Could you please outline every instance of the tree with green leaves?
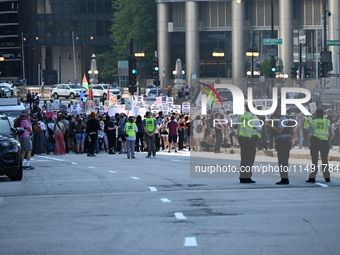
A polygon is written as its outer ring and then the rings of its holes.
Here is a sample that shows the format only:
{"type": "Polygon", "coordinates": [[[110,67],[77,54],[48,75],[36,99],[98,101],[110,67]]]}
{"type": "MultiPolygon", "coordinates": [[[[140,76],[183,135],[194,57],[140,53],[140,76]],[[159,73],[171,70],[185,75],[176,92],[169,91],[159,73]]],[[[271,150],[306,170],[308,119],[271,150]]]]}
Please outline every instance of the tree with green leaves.
{"type": "Polygon", "coordinates": [[[137,45],[138,50],[142,50],[146,55],[145,59],[146,59],[150,66],[152,63],[152,59],[157,48],[157,6],[154,0],[116,0],[114,3],[114,12],[113,25],[111,29],[112,34],[111,36],[115,43],[116,44],[112,47],[117,54],[119,60],[126,60],[128,56],[126,52],[126,44],[133,40],[137,45]]]}
{"type": "MultiPolygon", "coordinates": [[[[265,78],[270,78],[271,70],[271,60],[270,58],[266,58],[261,64],[260,71],[261,75],[267,77],[265,78]]],[[[280,61],[278,58],[276,61],[276,66],[277,72],[281,72],[283,68],[283,66],[279,63],[283,61],[280,61]]]]}

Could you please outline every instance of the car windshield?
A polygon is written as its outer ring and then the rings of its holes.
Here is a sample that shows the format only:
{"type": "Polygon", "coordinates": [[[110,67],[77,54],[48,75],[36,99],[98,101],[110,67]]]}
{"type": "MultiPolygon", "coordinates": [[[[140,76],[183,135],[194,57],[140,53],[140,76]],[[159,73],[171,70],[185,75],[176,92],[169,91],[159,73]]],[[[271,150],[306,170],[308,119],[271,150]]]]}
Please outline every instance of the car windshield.
{"type": "Polygon", "coordinates": [[[224,101],[231,101],[233,100],[232,93],[228,91],[219,91],[218,93],[220,96],[224,101]]]}
{"type": "Polygon", "coordinates": [[[11,133],[11,127],[8,121],[7,117],[1,117],[0,120],[0,135],[3,136],[9,136],[11,133]]]}
{"type": "Polygon", "coordinates": [[[119,94],[121,92],[118,90],[113,90],[112,93],[115,94],[119,94]]]}
{"type": "Polygon", "coordinates": [[[72,84],[68,86],[72,89],[80,89],[80,86],[74,85],[76,84],[72,84]]]}

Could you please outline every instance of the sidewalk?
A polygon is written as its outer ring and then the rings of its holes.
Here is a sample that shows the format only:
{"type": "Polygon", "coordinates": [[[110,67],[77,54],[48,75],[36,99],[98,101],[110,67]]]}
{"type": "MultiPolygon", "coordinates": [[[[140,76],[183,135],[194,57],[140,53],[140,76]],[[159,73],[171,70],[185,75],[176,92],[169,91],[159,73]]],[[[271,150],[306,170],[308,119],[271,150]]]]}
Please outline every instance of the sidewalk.
{"type": "MultiPolygon", "coordinates": [[[[299,147],[295,146],[290,152],[290,158],[301,159],[311,159],[310,153],[309,149],[304,147],[300,149],[299,147]]],[[[334,147],[330,149],[329,154],[329,161],[339,161],[340,163],[340,157],[339,146],[332,146],[334,147]]],[[[258,150],[256,155],[260,155],[272,157],[277,157],[277,152],[273,150],[258,150]]],[[[221,150],[228,154],[233,154],[237,153],[237,154],[241,153],[239,148],[223,148],[221,150]]]]}

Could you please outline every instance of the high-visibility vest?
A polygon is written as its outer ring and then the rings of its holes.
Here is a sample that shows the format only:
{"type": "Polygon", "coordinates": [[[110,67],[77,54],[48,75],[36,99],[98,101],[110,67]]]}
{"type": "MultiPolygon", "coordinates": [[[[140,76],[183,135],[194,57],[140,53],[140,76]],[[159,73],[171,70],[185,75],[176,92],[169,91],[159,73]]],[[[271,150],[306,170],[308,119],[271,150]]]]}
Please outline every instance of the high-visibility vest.
{"type": "MultiPolygon", "coordinates": [[[[261,135],[259,131],[257,131],[255,127],[252,127],[248,125],[248,123],[251,119],[252,120],[258,119],[258,117],[254,115],[246,114],[239,116],[239,122],[244,123],[245,124],[239,124],[238,129],[238,135],[244,137],[249,137],[256,136],[261,137],[261,135]]],[[[254,125],[254,123],[251,124],[254,125]]]]}
{"type": "Polygon", "coordinates": [[[130,137],[134,137],[136,136],[135,127],[136,124],[134,123],[127,122],[125,126],[125,133],[130,137]]]}
{"type": "Polygon", "coordinates": [[[145,118],[145,129],[149,132],[153,132],[154,130],[155,122],[154,118],[145,118]]]}
{"type": "Polygon", "coordinates": [[[329,134],[330,120],[326,119],[313,119],[311,123],[313,130],[313,135],[321,140],[328,140],[329,134]]]}
{"type": "Polygon", "coordinates": [[[308,129],[311,123],[312,119],[311,117],[305,117],[304,120],[304,124],[303,128],[306,129],[308,129]]]}

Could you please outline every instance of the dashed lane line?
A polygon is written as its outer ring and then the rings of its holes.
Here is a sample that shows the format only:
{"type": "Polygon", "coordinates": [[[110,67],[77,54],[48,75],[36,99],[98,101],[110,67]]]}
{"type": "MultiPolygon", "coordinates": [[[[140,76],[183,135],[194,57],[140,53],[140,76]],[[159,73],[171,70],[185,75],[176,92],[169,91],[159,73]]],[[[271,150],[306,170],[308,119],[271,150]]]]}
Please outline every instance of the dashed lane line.
{"type": "Polygon", "coordinates": [[[65,161],[65,160],[51,157],[45,156],[39,156],[39,157],[53,160],[58,161],[65,161]]]}
{"type": "Polygon", "coordinates": [[[169,199],[165,198],[161,198],[160,200],[165,203],[167,203],[171,202],[169,199]]]}
{"type": "Polygon", "coordinates": [[[197,242],[195,237],[185,237],[184,246],[188,247],[192,247],[197,246],[197,242]]]}
{"type": "Polygon", "coordinates": [[[132,179],[139,180],[141,178],[135,177],[129,177],[132,179]]]}
{"type": "Polygon", "coordinates": [[[178,212],[174,213],[174,214],[176,218],[176,219],[181,220],[187,219],[184,215],[184,214],[180,212],[178,212]]]}
{"type": "Polygon", "coordinates": [[[157,190],[157,188],[155,187],[149,187],[150,191],[152,192],[156,192],[157,190]]]}
{"type": "Polygon", "coordinates": [[[108,171],[111,173],[118,173],[115,171],[108,171]]]}
{"type": "Polygon", "coordinates": [[[315,183],[315,184],[320,186],[323,187],[330,187],[328,185],[321,183],[315,183]]]}

